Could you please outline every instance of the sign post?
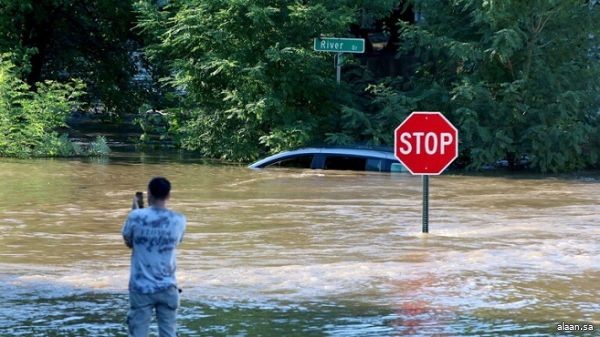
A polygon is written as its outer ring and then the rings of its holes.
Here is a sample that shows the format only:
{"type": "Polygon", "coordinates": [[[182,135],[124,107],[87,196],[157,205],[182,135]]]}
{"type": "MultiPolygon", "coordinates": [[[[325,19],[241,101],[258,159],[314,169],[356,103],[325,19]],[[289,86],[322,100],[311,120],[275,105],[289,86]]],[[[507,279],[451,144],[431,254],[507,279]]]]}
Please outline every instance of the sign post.
{"type": "Polygon", "coordinates": [[[342,61],[343,53],[337,53],[334,57],[335,64],[336,70],[336,83],[339,85],[341,82],[341,73],[342,61]]]}
{"type": "Polygon", "coordinates": [[[429,175],[440,175],[458,156],[458,130],[439,112],[412,112],[395,130],[394,137],[395,141],[394,150],[396,158],[414,175],[423,175],[423,200],[422,233],[429,233],[429,175]]]}
{"type": "Polygon", "coordinates": [[[336,83],[341,84],[341,70],[343,53],[364,53],[365,49],[365,40],[360,38],[314,38],[314,50],[321,52],[331,52],[336,53],[334,56],[334,64],[336,68],[336,83]]]}
{"type": "Polygon", "coordinates": [[[422,213],[422,232],[424,233],[428,233],[429,231],[428,224],[429,226],[429,175],[422,175],[423,190],[422,213]]]}

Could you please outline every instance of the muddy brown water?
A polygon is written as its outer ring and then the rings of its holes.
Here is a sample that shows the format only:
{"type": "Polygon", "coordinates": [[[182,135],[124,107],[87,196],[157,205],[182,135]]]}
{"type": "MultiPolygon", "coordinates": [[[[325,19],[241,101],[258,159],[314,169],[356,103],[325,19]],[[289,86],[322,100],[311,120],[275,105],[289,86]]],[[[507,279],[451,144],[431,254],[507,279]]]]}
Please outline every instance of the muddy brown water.
{"type": "Polygon", "coordinates": [[[131,155],[100,160],[0,160],[0,297],[0,336],[127,336],[123,323],[127,306],[128,251],[120,238],[120,229],[135,191],[143,190],[150,176],[166,175],[173,184],[171,207],[187,215],[188,229],[179,252],[178,279],[184,291],[180,319],[181,336],[512,336],[563,335],[555,327],[562,322],[594,325],[596,334],[600,328],[600,178],[593,174],[570,178],[448,175],[431,178],[430,235],[420,234],[421,180],[411,175],[301,170],[251,170],[244,167],[215,165],[150,156],[131,155]]]}

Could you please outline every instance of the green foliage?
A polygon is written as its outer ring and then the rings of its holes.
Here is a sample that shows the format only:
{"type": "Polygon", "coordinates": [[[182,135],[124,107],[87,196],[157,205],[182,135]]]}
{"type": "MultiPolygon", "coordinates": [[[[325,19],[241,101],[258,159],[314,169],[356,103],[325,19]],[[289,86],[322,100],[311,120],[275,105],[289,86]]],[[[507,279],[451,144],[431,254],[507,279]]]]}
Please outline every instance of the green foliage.
{"type": "Polygon", "coordinates": [[[208,156],[237,160],[251,160],[264,153],[282,150],[321,140],[326,132],[334,128],[338,111],[334,98],[336,94],[331,54],[314,53],[311,40],[321,34],[343,34],[357,14],[357,3],[350,1],[320,1],[304,2],[294,1],[204,0],[200,1],[172,1],[162,11],[147,2],[140,2],[138,8],[140,13],[139,28],[154,42],[146,51],[155,63],[169,64],[170,74],[163,82],[180,92],[172,110],[171,130],[185,149],[198,150],[208,156]]]}
{"type": "Polygon", "coordinates": [[[142,145],[149,145],[156,146],[158,142],[160,147],[165,147],[172,146],[172,140],[169,133],[169,127],[172,114],[153,109],[150,105],[145,104],[139,109],[137,117],[134,119],[134,123],[140,127],[143,132],[139,140],[142,145]]]}
{"type": "Polygon", "coordinates": [[[33,88],[39,82],[50,80],[63,82],[73,78],[81,79],[87,86],[86,95],[79,98],[95,104],[99,103],[105,111],[112,113],[132,112],[153,93],[132,79],[137,65],[132,59],[131,54],[138,46],[137,36],[132,32],[135,16],[132,7],[132,1],[111,0],[91,1],[69,0],[0,0],[0,53],[11,53],[13,57],[12,61],[24,72],[19,76],[33,88]]]}
{"type": "MultiPolygon", "coordinates": [[[[77,155],[82,153],[86,155],[93,156],[103,156],[108,154],[111,150],[107,143],[107,139],[103,136],[96,136],[96,138],[88,145],[87,149],[76,151],[77,155]]],[[[77,148],[75,145],[74,147],[76,150],[77,148]]]]}
{"type": "MultiPolygon", "coordinates": [[[[343,116],[344,126],[342,133],[358,135],[376,142],[381,138],[380,130],[388,130],[409,112],[414,110],[443,111],[460,129],[461,149],[473,168],[505,158],[515,165],[524,154],[528,156],[533,167],[541,171],[566,171],[598,165],[600,129],[600,63],[593,53],[600,44],[600,9],[575,0],[557,1],[538,0],[530,1],[509,0],[503,1],[471,0],[454,0],[450,1],[420,0],[412,2],[426,19],[418,24],[402,23],[401,32],[402,40],[399,55],[416,59],[414,75],[409,79],[387,80],[368,88],[374,100],[360,111],[351,111],[343,116]]],[[[389,143],[391,138],[383,134],[383,139],[389,143]]]]}
{"type": "Polygon", "coordinates": [[[84,85],[78,81],[74,81],[64,84],[48,81],[37,83],[37,91],[31,91],[29,86],[18,78],[18,72],[10,61],[4,59],[9,57],[1,56],[0,61],[0,156],[26,157],[31,156],[65,156],[95,154],[106,154],[106,143],[97,142],[91,147],[91,151],[82,150],[80,146],[69,141],[66,135],[59,135],[56,129],[65,126],[65,120],[69,112],[79,104],[77,99],[84,93],[84,85]]]}
{"type": "Polygon", "coordinates": [[[87,100],[100,102],[109,112],[138,111],[136,122],[143,130],[142,142],[176,142],[179,146],[212,157],[247,161],[269,152],[275,152],[311,143],[392,145],[392,129],[413,110],[440,110],[460,128],[462,158],[474,169],[504,158],[515,165],[524,154],[539,171],[561,171],[600,166],[600,2],[568,0],[446,0],[379,1],[347,0],[288,1],[276,0],[185,0],[151,1],[0,0],[0,53],[10,52],[0,63],[0,155],[64,155],[107,152],[105,140],[99,139],[90,147],[73,144],[55,131],[63,125],[67,113],[83,99],[83,83],[87,84],[87,100]],[[369,35],[373,26],[383,26],[374,40],[381,44],[386,35],[396,37],[382,51],[359,58],[348,55],[342,86],[336,86],[331,54],[312,51],[312,39],[318,36],[369,35]],[[419,23],[399,22],[399,38],[389,21],[394,17],[410,18],[399,14],[398,6],[414,8],[423,19],[419,23]],[[384,53],[397,43],[399,60],[392,62],[384,53]],[[142,66],[147,84],[134,80],[133,75],[142,66]],[[387,66],[389,74],[403,74],[390,78],[375,78],[387,66]],[[145,54],[134,60],[131,53],[143,45],[145,54]],[[145,113],[160,108],[161,113],[145,113]]]}
{"type": "Polygon", "coordinates": [[[373,146],[388,145],[393,144],[393,130],[411,111],[415,111],[419,98],[411,96],[406,92],[394,88],[401,86],[402,79],[384,79],[375,84],[369,84],[365,86],[357,85],[355,91],[361,91],[369,96],[362,102],[354,102],[350,105],[343,105],[339,130],[335,132],[328,133],[327,142],[331,144],[344,145],[363,143],[373,146]]]}
{"type": "Polygon", "coordinates": [[[420,69],[431,74],[420,79],[451,78],[440,90],[450,96],[447,112],[460,125],[464,149],[469,149],[474,166],[502,157],[517,158],[526,153],[532,160],[533,166],[543,171],[566,171],[597,164],[598,148],[589,148],[591,138],[598,137],[600,85],[600,64],[591,58],[589,51],[600,43],[600,30],[597,24],[600,14],[599,8],[591,9],[580,1],[523,1],[498,2],[478,1],[455,1],[447,9],[470,14],[463,16],[462,22],[467,32],[458,31],[440,36],[439,32],[447,28],[446,16],[437,17],[433,13],[423,27],[404,27],[409,40],[415,43],[414,47],[422,50],[427,43],[435,43],[437,52],[444,61],[444,65],[428,65],[420,69]],[[424,34],[433,33],[432,40],[418,41],[424,34]]]}

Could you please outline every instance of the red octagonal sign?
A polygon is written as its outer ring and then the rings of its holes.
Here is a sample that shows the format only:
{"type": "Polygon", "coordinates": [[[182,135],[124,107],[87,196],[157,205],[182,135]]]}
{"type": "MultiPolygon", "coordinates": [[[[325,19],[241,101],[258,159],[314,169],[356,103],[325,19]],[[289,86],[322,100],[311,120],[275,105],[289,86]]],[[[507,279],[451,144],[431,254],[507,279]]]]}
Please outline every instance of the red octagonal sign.
{"type": "Polygon", "coordinates": [[[413,112],[395,129],[395,144],[394,149],[395,155],[402,164],[414,175],[438,175],[444,171],[458,156],[458,130],[439,112],[413,112]]]}

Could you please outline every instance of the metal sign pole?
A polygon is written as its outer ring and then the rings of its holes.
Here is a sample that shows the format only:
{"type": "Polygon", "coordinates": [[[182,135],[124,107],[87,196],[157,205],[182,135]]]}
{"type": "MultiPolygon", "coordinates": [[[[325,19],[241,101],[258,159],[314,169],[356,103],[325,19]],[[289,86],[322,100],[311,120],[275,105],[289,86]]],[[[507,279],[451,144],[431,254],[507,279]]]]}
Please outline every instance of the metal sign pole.
{"type": "Polygon", "coordinates": [[[336,68],[336,81],[338,85],[341,83],[341,76],[342,58],[343,53],[337,53],[335,58],[336,68]]]}
{"type": "Polygon", "coordinates": [[[428,175],[424,175],[422,176],[423,188],[423,198],[422,221],[422,231],[423,233],[427,233],[429,232],[428,228],[428,224],[429,216],[428,218],[429,208],[429,177],[428,175]]]}
{"type": "Polygon", "coordinates": [[[350,53],[361,54],[365,52],[365,39],[359,38],[337,38],[333,37],[329,38],[325,37],[319,37],[314,39],[313,50],[320,52],[329,52],[334,53],[334,66],[336,69],[336,82],[339,86],[341,82],[341,70],[343,57],[343,53],[350,53]]]}

